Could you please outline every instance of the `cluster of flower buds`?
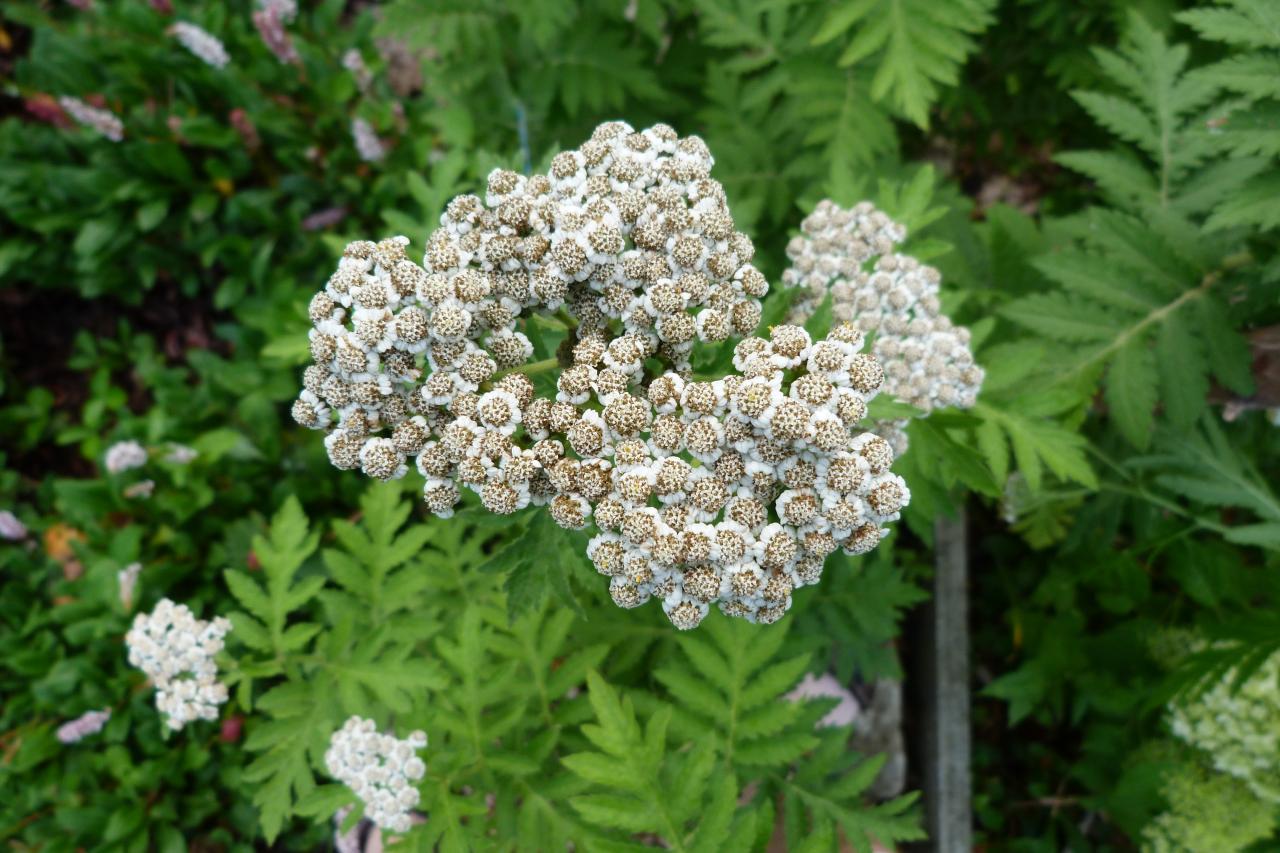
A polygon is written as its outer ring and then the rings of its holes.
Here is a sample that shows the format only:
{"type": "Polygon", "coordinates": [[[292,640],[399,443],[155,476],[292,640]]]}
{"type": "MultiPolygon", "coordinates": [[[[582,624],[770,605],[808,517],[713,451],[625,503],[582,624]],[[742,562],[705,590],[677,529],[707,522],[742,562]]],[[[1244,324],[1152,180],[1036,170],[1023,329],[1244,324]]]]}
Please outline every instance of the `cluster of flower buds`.
{"type": "Polygon", "coordinates": [[[98,711],[89,711],[79,717],[64,724],[57,729],[56,734],[59,741],[64,744],[72,744],[101,731],[110,719],[112,710],[108,707],[98,711]]]}
{"type": "Polygon", "coordinates": [[[192,54],[206,64],[217,69],[223,69],[230,62],[230,58],[222,42],[215,36],[198,26],[187,22],[176,22],[170,26],[169,32],[185,48],[192,54]]]}
{"type": "Polygon", "coordinates": [[[28,534],[28,528],[11,510],[0,510],[0,539],[11,541],[20,541],[26,538],[28,534]]]}
{"type": "Polygon", "coordinates": [[[218,617],[208,622],[196,618],[188,607],[163,598],[150,614],[138,614],[125,638],[130,664],[142,670],[157,687],[156,706],[166,716],[169,727],[176,730],[197,719],[212,720],[217,718],[218,707],[228,699],[226,686],[217,681],[218,670],[214,657],[223,648],[224,638],[232,626],[226,618],[218,617]]]}
{"type": "Polygon", "coordinates": [[[1245,783],[1257,797],[1269,803],[1280,803],[1280,744],[1280,652],[1272,655],[1241,684],[1237,684],[1237,670],[1232,668],[1207,690],[1191,699],[1175,701],[1170,706],[1170,725],[1174,734],[1188,744],[1204,751],[1216,769],[1235,777],[1245,783]]]}
{"type": "Polygon", "coordinates": [[[362,118],[354,118],[351,124],[352,137],[359,157],[363,161],[373,163],[381,161],[386,156],[386,147],[384,143],[378,136],[372,125],[366,120],[362,118]]]}
{"type": "Polygon", "coordinates": [[[352,48],[344,53],[341,60],[342,66],[351,73],[356,82],[358,87],[361,92],[368,90],[373,81],[373,75],[364,60],[359,50],[352,48]]]}
{"type": "MultiPolygon", "coordinates": [[[[938,271],[894,250],[906,237],[906,229],[865,201],[848,211],[830,201],[822,201],[802,224],[802,234],[793,239],[787,249],[792,265],[783,275],[784,286],[800,289],[791,308],[790,321],[804,324],[830,294],[834,321],[848,321],[873,338],[872,351],[885,368],[884,392],[927,413],[939,407],[972,408],[985,375],[972,359],[969,330],[954,325],[940,310],[938,271]]],[[[905,419],[877,423],[876,431],[890,441],[897,454],[906,451],[905,419]]]]}
{"type": "Polygon", "coordinates": [[[199,452],[195,449],[189,446],[176,443],[169,443],[166,447],[165,454],[163,458],[166,463],[174,465],[185,465],[189,464],[199,456],[199,452]]]}
{"type": "Polygon", "coordinates": [[[117,576],[119,591],[119,600],[126,611],[132,609],[133,602],[137,581],[142,569],[142,564],[138,562],[133,562],[117,572],[117,576]]]}
{"type": "Polygon", "coordinates": [[[799,326],[776,326],[768,339],[748,338],[736,345],[734,365],[739,372],[711,382],[685,381],[676,373],[666,373],[649,384],[645,400],[621,393],[604,405],[602,417],[589,410],[571,429],[567,440],[581,459],[557,463],[550,477],[561,493],[551,503],[552,516],[564,527],[582,527],[589,512],[600,531],[587,550],[598,571],[610,578],[610,592],[616,604],[631,608],[657,597],[671,622],[682,630],[698,626],[712,603],[729,615],[766,623],[777,621],[790,606],[792,589],[818,582],[826,557],[838,548],[859,555],[877,546],[910,497],[904,481],[888,471],[894,455],[885,440],[855,430],[883,377],[876,360],[859,351],[863,336],[851,326],[843,325],[815,344],[799,326]],[[594,470],[599,472],[603,496],[596,491],[594,470]],[[597,429],[603,446],[594,451],[597,429]]]}
{"type": "Polygon", "coordinates": [[[292,23],[298,15],[298,5],[297,0],[258,0],[257,4],[258,8],[280,18],[284,23],[292,23]]]}
{"type": "Polygon", "coordinates": [[[485,199],[461,195],[449,204],[419,266],[407,257],[405,238],[349,244],[336,272],[310,304],[312,357],[292,414],[301,425],[328,431],[325,444],[333,465],[381,479],[399,478],[413,459],[425,479],[424,498],[431,512],[448,518],[467,487],[495,514],[543,504],[563,528],[597,527],[588,552],[620,606],[632,607],[656,596],[675,625],[697,626],[712,603],[731,614],[770,623],[787,611],[792,588],[817,582],[824,558],[838,547],[857,554],[874,548],[909,497],[905,484],[887,471],[894,455],[886,441],[855,431],[885,376],[875,358],[859,352],[864,335],[847,323],[816,344],[799,326],[776,326],[768,339],[746,338],[735,349],[736,374],[697,382],[689,362],[694,345],[752,333],[759,324],[767,281],[752,265],[753,245],[733,227],[723,188],[709,176],[713,160],[704,143],[660,125],[639,133],[619,121],[601,126],[581,148],[554,156],[547,176],[493,171],[485,199]],[[533,347],[521,323],[532,313],[547,316],[567,334],[550,366],[560,369],[554,397],[539,396],[528,375],[533,347]]]}
{"type": "Polygon", "coordinates": [[[419,801],[419,793],[413,784],[425,775],[426,765],[415,753],[427,745],[427,736],[421,731],[412,732],[407,739],[401,740],[391,735],[378,733],[374,721],[353,716],[331,736],[330,745],[325,754],[325,763],[330,774],[349,787],[364,803],[365,817],[384,830],[406,833],[412,825],[411,812],[419,801]]]}
{"type": "Polygon", "coordinates": [[[127,440],[114,443],[107,450],[104,456],[104,465],[109,474],[118,474],[141,467],[147,463],[149,454],[146,448],[135,440],[127,440]]]}
{"type": "Polygon", "coordinates": [[[288,64],[300,62],[300,57],[286,27],[297,14],[296,2],[263,2],[252,14],[252,20],[264,44],[280,63],[288,64]]]}
{"type": "Polygon", "coordinates": [[[1149,853],[1187,853],[1191,851],[1240,852],[1274,845],[1254,845],[1259,841],[1273,837],[1275,828],[1274,805],[1261,801],[1238,779],[1215,771],[1191,757],[1159,744],[1144,750],[1144,758],[1162,765],[1160,795],[1168,807],[1143,827],[1140,849],[1149,853]]]}
{"type": "Polygon", "coordinates": [[[81,99],[69,96],[58,97],[58,104],[79,124],[93,130],[110,141],[119,142],[124,139],[124,125],[120,118],[109,110],[93,106],[81,99]]]}

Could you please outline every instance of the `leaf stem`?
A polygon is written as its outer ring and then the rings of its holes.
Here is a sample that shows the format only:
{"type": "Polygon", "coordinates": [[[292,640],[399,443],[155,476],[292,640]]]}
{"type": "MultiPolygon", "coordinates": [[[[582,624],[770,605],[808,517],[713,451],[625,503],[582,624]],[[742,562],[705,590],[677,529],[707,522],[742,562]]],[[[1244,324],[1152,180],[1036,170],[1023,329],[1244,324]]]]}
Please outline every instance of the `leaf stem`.
{"type": "Polygon", "coordinates": [[[1062,377],[1058,383],[1076,377],[1097,363],[1104,361],[1127,345],[1129,341],[1145,332],[1148,328],[1161,322],[1184,305],[1204,295],[1229,272],[1249,264],[1254,260],[1252,254],[1246,249],[1224,258],[1218,266],[1204,275],[1198,285],[1185,291],[1172,301],[1155,309],[1120,334],[1107,345],[1095,351],[1062,377]]]}
{"type": "Polygon", "coordinates": [[[511,374],[520,374],[531,375],[545,372],[557,369],[560,365],[559,360],[553,357],[497,372],[492,379],[496,380],[511,374]]]}

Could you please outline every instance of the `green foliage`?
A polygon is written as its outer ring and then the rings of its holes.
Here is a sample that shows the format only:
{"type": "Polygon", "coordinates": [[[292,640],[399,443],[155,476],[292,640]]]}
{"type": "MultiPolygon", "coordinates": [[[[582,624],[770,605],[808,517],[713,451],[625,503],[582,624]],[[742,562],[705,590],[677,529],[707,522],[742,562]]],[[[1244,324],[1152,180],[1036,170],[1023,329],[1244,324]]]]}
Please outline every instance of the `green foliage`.
{"type": "MultiPolygon", "coordinates": [[[[845,764],[823,761],[825,778],[849,792],[810,803],[816,827],[835,819],[850,837],[907,838],[919,832],[908,798],[864,813],[857,794],[870,780],[863,762],[855,786],[843,737],[812,735],[825,703],[795,704],[782,700],[807,668],[812,653],[787,654],[787,633],[719,618],[712,621],[717,651],[709,653],[696,636],[665,641],[654,693],[619,669],[610,680],[631,680],[646,723],[639,725],[632,699],[597,674],[612,659],[625,668],[627,635],[584,621],[570,609],[536,602],[509,619],[507,595],[486,570],[488,535],[464,514],[456,521],[410,522],[412,504],[396,486],[377,485],[364,492],[358,522],[335,518],[327,531],[314,526],[292,496],[251,541],[252,569],[228,568],[222,578],[240,610],[231,610],[233,662],[222,677],[232,687],[234,712],[248,716],[243,747],[250,760],[240,773],[266,842],[302,837],[299,818],[322,822],[355,798],[346,788],[328,781],[322,758],[330,735],[352,713],[431,731],[420,809],[438,817],[411,832],[409,841],[424,848],[467,849],[495,837],[620,850],[634,832],[654,833],[674,848],[694,850],[744,849],[767,835],[772,817],[771,794],[819,749],[834,750],[845,764]],[[719,723],[698,700],[694,679],[713,685],[730,717],[719,723]],[[747,790],[760,792],[747,805],[739,802],[747,790]]],[[[46,721],[40,753],[26,745],[18,773],[53,757],[46,721]]],[[[14,671],[39,662],[49,646],[37,644],[38,656],[11,655],[14,671]]],[[[156,732],[154,714],[139,695],[135,711],[156,732]]],[[[161,823],[128,830],[156,833],[169,832],[161,823]]],[[[114,742],[126,729],[113,722],[106,736],[114,742]]],[[[132,557],[128,545],[117,545],[120,561],[132,557]]],[[[173,746],[155,743],[157,756],[173,746]]]]}
{"type": "Polygon", "coordinates": [[[1266,231],[1280,226],[1280,216],[1274,205],[1275,192],[1280,188],[1280,136],[1275,131],[1280,115],[1280,35],[1275,7],[1259,0],[1240,0],[1215,8],[1192,9],[1178,16],[1204,38],[1225,44],[1232,50],[1227,57],[1200,70],[1204,82],[1224,93],[1217,103],[1211,126],[1218,138],[1214,142],[1246,161],[1265,164],[1257,176],[1215,210],[1207,225],[1213,229],[1250,228],[1266,231]]]}
{"type": "Polygon", "coordinates": [[[1185,73],[1188,48],[1172,45],[1136,15],[1121,51],[1098,51],[1098,61],[1122,94],[1080,92],[1076,97],[1099,123],[1135,149],[1072,152],[1059,159],[1106,187],[1114,207],[1095,207],[1063,223],[1074,243],[1040,259],[1036,267],[1058,288],[1031,294],[1003,307],[1004,316],[1058,345],[1043,364],[1047,380],[1086,399],[1102,383],[1110,419],[1131,444],[1143,450],[1150,444],[1158,405],[1171,424],[1185,430],[1204,413],[1211,379],[1244,396],[1252,392],[1248,350],[1229,318],[1232,295],[1240,287],[1269,286],[1252,266],[1255,258],[1238,236],[1208,235],[1196,225],[1262,169],[1260,160],[1218,157],[1220,146],[1206,130],[1202,113],[1217,91],[1202,75],[1185,73]]]}
{"type": "Polygon", "coordinates": [[[254,653],[240,658],[241,675],[235,695],[248,709],[253,707],[254,682],[286,676],[287,682],[275,682],[256,699],[256,706],[271,720],[251,733],[245,748],[262,753],[247,769],[247,778],[260,784],[253,800],[261,811],[264,836],[271,842],[277,836],[293,802],[306,799],[316,786],[312,773],[327,745],[327,737],[347,716],[378,707],[397,714],[410,714],[421,691],[443,684],[438,665],[415,654],[416,645],[429,625],[400,612],[413,606],[426,584],[422,550],[429,531],[421,527],[398,533],[411,511],[392,487],[374,487],[363,498],[364,528],[337,519],[333,533],[343,548],[324,550],[324,567],[342,590],[326,589],[326,574],[315,573],[296,583],[293,579],[316,549],[320,535],[310,531],[300,505],[292,497],[274,517],[268,536],[255,538],[253,546],[266,581],[262,586],[241,571],[229,570],[225,576],[230,591],[247,612],[232,613],[235,635],[254,653]],[[321,604],[327,632],[318,638],[322,624],[288,617],[314,604],[321,604]]]}
{"type": "Polygon", "coordinates": [[[594,572],[585,558],[586,537],[560,528],[546,512],[530,511],[524,514],[524,524],[512,535],[505,547],[498,549],[481,567],[481,571],[505,572],[504,590],[507,596],[508,612],[512,620],[531,609],[537,609],[551,593],[559,605],[569,607],[582,616],[583,611],[570,583],[574,569],[587,573],[588,581],[594,572]]]}
{"type": "Polygon", "coordinates": [[[963,62],[975,48],[974,35],[982,32],[993,20],[994,0],[966,0],[945,4],[931,3],[926,0],[863,0],[842,4],[828,15],[814,38],[814,43],[821,44],[853,33],[839,58],[839,65],[849,66],[872,57],[878,66],[871,84],[870,95],[877,100],[890,98],[895,108],[918,125],[928,126],[927,109],[938,96],[939,87],[955,85],[963,62]]]}
{"type": "Polygon", "coordinates": [[[767,779],[765,790],[783,796],[787,835],[793,846],[805,839],[806,849],[823,849],[834,845],[838,830],[861,850],[873,838],[885,843],[923,838],[910,812],[914,795],[902,796],[869,810],[859,805],[861,795],[872,782],[884,761],[875,759],[861,760],[847,749],[847,734],[839,730],[824,734],[814,731],[814,723],[826,709],[781,701],[811,666],[811,651],[787,655],[788,633],[785,629],[762,635],[752,625],[717,617],[704,623],[705,631],[679,637],[680,656],[670,658],[654,673],[677,703],[671,729],[700,748],[714,744],[723,768],[742,767],[767,779]]]}
{"type": "Polygon", "coordinates": [[[1274,806],[1258,799],[1244,784],[1228,775],[1214,772],[1192,757],[1183,757],[1164,780],[1162,792],[1168,804],[1167,810],[1155,817],[1143,831],[1145,847],[1155,851],[1170,851],[1212,849],[1227,852],[1242,851],[1271,836],[1275,828],[1274,806]]]}
{"type": "Polygon", "coordinates": [[[675,727],[697,743],[721,739],[726,762],[767,767],[785,765],[814,748],[819,741],[813,732],[811,715],[804,713],[800,705],[778,702],[778,697],[792,687],[809,667],[811,654],[803,653],[769,664],[780,652],[786,639],[786,630],[753,639],[751,626],[724,619],[709,620],[706,632],[680,637],[681,658],[669,661],[654,674],[680,704],[675,727]]]}
{"type": "MultiPolygon", "coordinates": [[[[1015,0],[809,2],[760,0],[304,3],[288,29],[301,61],[279,63],[253,28],[254,2],[163,4],[14,2],[0,11],[0,63],[6,107],[0,120],[0,501],[30,532],[0,543],[0,839],[18,850],[322,849],[353,793],[330,778],[322,760],[330,733],[354,713],[391,732],[428,731],[418,824],[404,849],[764,850],[779,835],[796,851],[917,839],[920,812],[911,793],[877,803],[865,795],[884,759],[851,751],[849,729],[815,729],[831,702],[784,700],[805,673],[832,672],[845,685],[903,674],[917,687],[915,606],[926,597],[937,517],[963,509],[970,537],[977,843],[1020,850],[1123,849],[1158,838],[1214,849],[1274,832],[1274,814],[1167,742],[1166,704],[1244,685],[1280,647],[1280,506],[1276,430],[1261,411],[1280,405],[1271,357],[1280,310],[1280,24],[1269,0],[1015,0]],[[919,415],[893,400],[877,399],[873,414],[909,418],[910,451],[895,463],[913,498],[892,538],[869,558],[830,557],[821,585],[799,591],[784,622],[762,628],[713,615],[694,633],[675,635],[652,610],[619,611],[583,554],[585,541],[536,511],[497,520],[469,505],[448,521],[423,521],[411,485],[359,489],[287,415],[306,353],[306,304],[348,238],[403,233],[420,247],[451,196],[476,188],[494,165],[529,170],[614,117],[704,136],[759,268],[777,282],[788,238],[818,199],[871,200],[910,228],[906,251],[943,271],[943,311],[968,328],[986,379],[976,408],[919,415]],[[233,620],[221,674],[232,690],[220,722],[166,734],[140,674],[127,665],[121,641],[132,617],[164,596],[233,620]],[[49,111],[62,94],[94,100],[122,117],[127,132],[117,145],[49,111]],[[166,32],[179,16],[213,32],[233,58],[222,72],[199,63],[166,32]],[[112,721],[78,745],[58,742],[59,725],[101,707],[112,721]],[[361,161],[350,134],[353,117],[368,120],[387,147],[381,162],[361,161]],[[126,438],[148,448],[142,468],[110,474],[104,452],[126,438]],[[1171,630],[1206,642],[1172,656],[1161,643],[1171,630]],[[373,74],[365,88],[341,61],[354,48],[373,74]],[[142,564],[132,601],[121,596],[120,571],[142,564]]],[[[563,329],[533,328],[537,358],[552,357],[563,329]]],[[[786,315],[777,287],[764,303],[766,326],[786,315]]]]}
{"type": "Polygon", "coordinates": [[[793,849],[818,850],[832,848],[841,833],[862,853],[870,852],[872,839],[888,844],[904,841],[922,841],[926,837],[908,814],[916,799],[916,794],[909,794],[866,808],[859,805],[863,793],[872,783],[884,762],[883,757],[860,761],[846,749],[842,739],[837,733],[822,736],[820,745],[794,776],[781,781],[786,819],[787,839],[793,849]]]}
{"type": "Polygon", "coordinates": [[[735,849],[750,843],[755,833],[755,813],[735,815],[738,787],[731,772],[717,771],[716,737],[701,738],[685,750],[668,750],[668,730],[673,710],[667,705],[650,716],[642,729],[629,699],[621,699],[597,673],[588,674],[588,693],[597,722],[583,726],[582,733],[596,749],[563,756],[562,762],[576,775],[603,791],[575,796],[571,804],[584,819],[597,826],[631,833],[653,832],[669,850],[708,851],[735,849]]]}

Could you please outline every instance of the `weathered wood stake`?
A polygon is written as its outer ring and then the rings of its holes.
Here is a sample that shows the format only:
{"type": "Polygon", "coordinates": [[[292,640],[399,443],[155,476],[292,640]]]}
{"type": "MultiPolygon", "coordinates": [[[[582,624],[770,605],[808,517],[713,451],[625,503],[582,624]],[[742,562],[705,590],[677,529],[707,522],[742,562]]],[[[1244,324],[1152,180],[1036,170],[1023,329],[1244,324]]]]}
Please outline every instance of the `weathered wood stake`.
{"type": "Polygon", "coordinates": [[[961,506],[956,518],[939,518],[935,525],[936,567],[933,596],[925,612],[926,631],[922,677],[926,679],[924,718],[924,802],[931,849],[944,853],[959,853],[972,850],[972,836],[969,631],[967,599],[968,589],[967,531],[964,510],[961,506]]]}

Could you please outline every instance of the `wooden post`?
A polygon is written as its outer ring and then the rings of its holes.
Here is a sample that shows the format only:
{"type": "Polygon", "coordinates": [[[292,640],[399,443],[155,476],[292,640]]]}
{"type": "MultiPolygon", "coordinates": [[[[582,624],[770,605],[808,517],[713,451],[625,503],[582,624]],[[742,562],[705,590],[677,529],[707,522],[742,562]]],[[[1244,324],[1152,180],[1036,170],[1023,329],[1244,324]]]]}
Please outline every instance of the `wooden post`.
{"type": "Polygon", "coordinates": [[[936,572],[932,599],[925,612],[925,646],[923,650],[924,705],[924,797],[927,829],[932,849],[941,853],[965,853],[972,849],[971,759],[969,634],[967,599],[968,588],[967,531],[963,505],[955,518],[940,517],[935,524],[936,572]]]}

